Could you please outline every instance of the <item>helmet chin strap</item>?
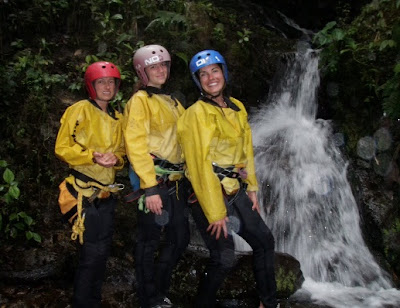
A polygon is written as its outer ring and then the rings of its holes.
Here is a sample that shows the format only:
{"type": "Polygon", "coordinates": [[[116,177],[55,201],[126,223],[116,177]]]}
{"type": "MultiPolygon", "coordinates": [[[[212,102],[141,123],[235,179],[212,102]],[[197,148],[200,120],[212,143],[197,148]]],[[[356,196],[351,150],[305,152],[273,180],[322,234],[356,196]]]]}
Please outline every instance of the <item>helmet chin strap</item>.
{"type": "Polygon", "coordinates": [[[206,92],[206,96],[207,95],[212,99],[218,98],[218,97],[222,96],[222,91],[221,91],[216,95],[212,95],[206,92]]]}

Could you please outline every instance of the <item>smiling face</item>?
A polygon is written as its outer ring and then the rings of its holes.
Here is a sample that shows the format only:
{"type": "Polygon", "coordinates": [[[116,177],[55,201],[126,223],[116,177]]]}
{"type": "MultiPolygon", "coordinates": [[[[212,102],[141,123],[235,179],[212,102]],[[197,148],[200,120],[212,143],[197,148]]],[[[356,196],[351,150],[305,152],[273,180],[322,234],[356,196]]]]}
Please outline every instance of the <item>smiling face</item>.
{"type": "Polygon", "coordinates": [[[168,77],[168,63],[166,62],[162,62],[160,63],[154,64],[147,67],[145,69],[149,82],[148,82],[147,86],[153,86],[151,87],[161,88],[163,84],[165,84],[166,81],[168,77]]]}
{"type": "Polygon", "coordinates": [[[225,86],[225,79],[221,67],[217,64],[212,64],[202,68],[198,70],[198,74],[199,80],[203,91],[212,96],[220,96],[225,86]]]}
{"type": "Polygon", "coordinates": [[[115,94],[116,90],[116,82],[114,77],[105,77],[97,79],[96,79],[93,84],[94,88],[96,92],[96,101],[107,102],[107,103],[111,100],[112,100],[115,94]]]}

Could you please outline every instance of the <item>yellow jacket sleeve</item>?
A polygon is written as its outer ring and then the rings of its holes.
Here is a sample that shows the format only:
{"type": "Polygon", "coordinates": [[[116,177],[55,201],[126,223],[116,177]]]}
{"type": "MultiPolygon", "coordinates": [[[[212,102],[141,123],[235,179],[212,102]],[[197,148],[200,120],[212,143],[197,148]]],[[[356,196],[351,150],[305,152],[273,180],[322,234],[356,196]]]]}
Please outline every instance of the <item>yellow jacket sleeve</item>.
{"type": "Polygon", "coordinates": [[[140,180],[142,189],[150,188],[157,185],[156,177],[153,160],[150,154],[148,137],[150,133],[150,112],[146,100],[146,96],[143,96],[135,94],[128,102],[125,108],[124,114],[126,123],[125,125],[124,134],[127,156],[140,180]]]}
{"type": "Polygon", "coordinates": [[[189,177],[195,193],[200,204],[209,222],[212,223],[222,219],[227,215],[226,207],[223,198],[220,181],[218,177],[213,171],[212,162],[210,156],[210,148],[216,127],[216,122],[213,114],[209,114],[202,104],[194,104],[184,112],[183,116],[178,121],[178,138],[181,144],[189,173],[189,177]]]}
{"type": "Polygon", "coordinates": [[[73,105],[65,111],[60,121],[61,125],[56,139],[55,152],[57,157],[72,166],[85,165],[93,165],[93,155],[94,149],[88,148],[86,144],[80,143],[76,138],[76,130],[79,125],[86,121],[84,112],[82,108],[78,108],[73,105]]]}

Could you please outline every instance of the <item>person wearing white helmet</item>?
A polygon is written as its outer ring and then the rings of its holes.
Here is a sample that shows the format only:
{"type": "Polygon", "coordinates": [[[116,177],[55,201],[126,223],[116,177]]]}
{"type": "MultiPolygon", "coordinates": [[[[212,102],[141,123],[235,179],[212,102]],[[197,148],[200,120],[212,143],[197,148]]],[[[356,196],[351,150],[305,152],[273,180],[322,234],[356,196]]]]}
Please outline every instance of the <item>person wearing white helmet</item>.
{"type": "Polygon", "coordinates": [[[210,252],[210,259],[199,285],[195,306],[205,308],[214,307],[218,290],[225,278],[236,262],[232,231],[242,237],[253,249],[253,268],[261,307],[275,308],[277,304],[276,295],[276,284],[274,270],[274,239],[272,233],[261,218],[256,194],[258,187],[255,171],[251,130],[248,122],[246,109],[240,101],[224,94],[228,79],[228,71],[226,63],[221,54],[214,50],[205,50],[195,54],[190,63],[190,71],[193,79],[201,94],[199,100],[189,107],[178,121],[178,139],[182,147],[186,163],[186,174],[192,185],[196,197],[190,200],[198,200],[192,204],[192,214],[198,228],[210,252]]]}
{"type": "Polygon", "coordinates": [[[172,302],[167,298],[173,269],[187,246],[190,238],[186,205],[182,152],[176,136],[176,122],[185,110],[178,100],[163,89],[164,84],[169,79],[171,59],[169,52],[161,45],[148,45],[136,50],[133,59],[133,64],[141,83],[137,92],[131,97],[124,111],[125,117],[124,133],[127,156],[135,172],[140,179],[140,187],[145,193],[138,203],[137,222],[137,231],[135,251],[135,265],[139,303],[142,308],[153,307],[172,307],[172,302]],[[159,256],[156,265],[154,259],[159,245],[162,230],[165,232],[165,244],[159,252],[159,256]]]}
{"type": "Polygon", "coordinates": [[[70,175],[60,185],[59,202],[64,220],[74,223],[71,239],[79,239],[80,244],[78,268],[75,273],[73,299],[73,307],[81,307],[92,308],[101,306],[101,292],[106,266],[107,259],[110,253],[114,226],[114,212],[118,200],[112,194],[123,186],[114,183],[116,171],[122,169],[124,165],[125,148],[123,141],[123,127],[122,114],[112,108],[109,102],[114,98],[118,91],[121,78],[117,66],[110,62],[100,61],[89,65],[85,73],[84,79],[89,98],[77,102],[67,108],[61,119],[61,126],[58,133],[55,148],[55,152],[57,157],[68,164],[70,168],[70,175]]]}

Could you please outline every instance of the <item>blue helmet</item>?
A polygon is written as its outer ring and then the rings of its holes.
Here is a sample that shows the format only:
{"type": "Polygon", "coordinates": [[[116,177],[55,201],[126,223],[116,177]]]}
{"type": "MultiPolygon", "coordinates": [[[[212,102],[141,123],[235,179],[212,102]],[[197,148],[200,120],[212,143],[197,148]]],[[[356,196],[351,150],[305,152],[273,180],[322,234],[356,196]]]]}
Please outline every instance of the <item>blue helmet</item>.
{"type": "Polygon", "coordinates": [[[228,81],[228,71],[227,66],[225,60],[222,55],[218,52],[213,50],[205,50],[197,53],[191,60],[189,66],[192,77],[195,83],[201,92],[202,88],[199,79],[196,73],[200,68],[205,67],[212,64],[221,64],[226,84],[228,81]]]}

